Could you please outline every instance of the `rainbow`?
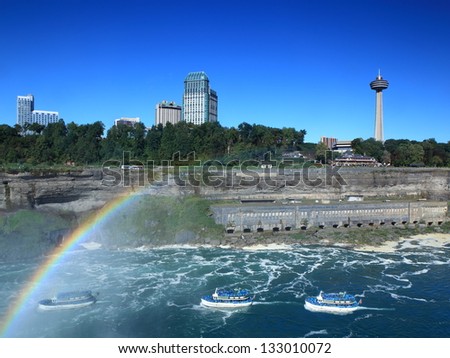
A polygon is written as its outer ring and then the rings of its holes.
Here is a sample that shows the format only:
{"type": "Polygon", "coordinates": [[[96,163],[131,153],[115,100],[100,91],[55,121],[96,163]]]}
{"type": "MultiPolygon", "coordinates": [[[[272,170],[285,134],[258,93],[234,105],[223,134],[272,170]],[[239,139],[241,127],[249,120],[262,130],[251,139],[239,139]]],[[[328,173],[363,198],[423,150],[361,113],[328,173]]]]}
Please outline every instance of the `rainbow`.
{"type": "Polygon", "coordinates": [[[104,223],[119,209],[130,203],[138,195],[122,195],[104,205],[101,209],[90,216],[70,234],[70,236],[64,240],[63,244],[58,247],[50,254],[45,262],[37,269],[24,286],[19,295],[13,302],[7,312],[5,317],[1,317],[0,326],[0,337],[10,337],[13,329],[14,325],[19,319],[26,303],[43,280],[51,273],[53,268],[64,258],[65,254],[71,250],[76,245],[90,237],[96,225],[104,223]]]}

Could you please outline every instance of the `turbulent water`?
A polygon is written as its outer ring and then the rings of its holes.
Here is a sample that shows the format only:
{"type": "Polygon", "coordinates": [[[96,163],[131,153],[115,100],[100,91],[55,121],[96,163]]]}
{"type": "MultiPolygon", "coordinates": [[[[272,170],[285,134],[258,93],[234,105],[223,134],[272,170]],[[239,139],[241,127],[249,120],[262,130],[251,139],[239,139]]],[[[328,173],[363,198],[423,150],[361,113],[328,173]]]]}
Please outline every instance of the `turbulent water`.
{"type": "MultiPolygon", "coordinates": [[[[70,252],[51,275],[44,279],[27,301],[8,332],[15,337],[251,337],[450,337],[450,248],[410,245],[394,253],[366,253],[337,248],[311,247],[297,247],[281,250],[242,250],[211,248],[174,248],[129,251],[81,250],[70,252]],[[361,309],[351,314],[343,315],[309,312],[304,307],[304,297],[317,294],[321,291],[346,291],[355,295],[363,301],[361,309]],[[76,289],[90,289],[99,293],[99,301],[90,307],[61,311],[43,312],[36,310],[37,300],[53,296],[55,292],[76,289]],[[200,296],[212,293],[216,287],[249,288],[257,295],[252,307],[233,310],[206,308],[200,305],[200,296]]],[[[0,264],[0,316],[4,313],[37,267],[38,263],[0,264]]]]}

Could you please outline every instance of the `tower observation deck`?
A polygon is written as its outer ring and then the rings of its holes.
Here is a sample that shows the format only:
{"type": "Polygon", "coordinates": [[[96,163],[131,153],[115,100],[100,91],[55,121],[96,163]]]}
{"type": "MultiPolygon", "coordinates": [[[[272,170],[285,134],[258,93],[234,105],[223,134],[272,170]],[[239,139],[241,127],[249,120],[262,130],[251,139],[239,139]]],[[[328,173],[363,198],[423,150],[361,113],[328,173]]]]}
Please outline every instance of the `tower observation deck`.
{"type": "Polygon", "coordinates": [[[379,71],[378,75],[374,81],[370,82],[371,89],[376,91],[376,99],[375,122],[375,131],[374,136],[375,140],[380,141],[384,141],[383,130],[383,110],[382,91],[388,88],[389,84],[387,80],[384,80],[379,71]]]}

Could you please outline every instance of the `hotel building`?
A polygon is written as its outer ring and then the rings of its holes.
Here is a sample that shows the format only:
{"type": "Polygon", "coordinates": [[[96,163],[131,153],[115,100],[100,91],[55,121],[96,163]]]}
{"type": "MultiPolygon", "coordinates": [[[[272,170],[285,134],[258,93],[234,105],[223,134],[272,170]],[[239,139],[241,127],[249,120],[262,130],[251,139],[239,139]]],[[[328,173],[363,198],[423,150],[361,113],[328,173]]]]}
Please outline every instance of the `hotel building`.
{"type": "Polygon", "coordinates": [[[17,96],[17,124],[23,127],[27,122],[28,124],[37,123],[45,126],[51,123],[55,123],[59,121],[59,113],[52,111],[34,110],[34,96],[30,94],[26,96],[17,96]]]}
{"type": "Polygon", "coordinates": [[[163,102],[157,104],[155,108],[155,124],[156,126],[160,124],[164,126],[168,123],[175,124],[181,121],[181,116],[182,108],[174,102],[161,101],[163,102]]]}
{"type": "Polygon", "coordinates": [[[209,80],[205,72],[191,72],[186,76],[184,83],[183,108],[183,120],[186,122],[198,125],[208,122],[217,122],[218,118],[218,97],[216,92],[210,88],[209,80]]]}
{"type": "Polygon", "coordinates": [[[32,113],[32,123],[37,123],[45,126],[49,124],[50,123],[55,123],[59,121],[59,114],[58,112],[50,111],[34,110],[32,113]]]}

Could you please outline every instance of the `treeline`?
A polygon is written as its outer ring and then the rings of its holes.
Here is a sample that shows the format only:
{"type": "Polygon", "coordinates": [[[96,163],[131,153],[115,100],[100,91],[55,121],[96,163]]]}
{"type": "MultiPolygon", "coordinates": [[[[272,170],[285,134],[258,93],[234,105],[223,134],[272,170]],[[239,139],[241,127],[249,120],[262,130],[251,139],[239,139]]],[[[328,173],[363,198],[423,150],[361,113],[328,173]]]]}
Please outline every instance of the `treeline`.
{"type": "Polygon", "coordinates": [[[446,143],[439,143],[434,139],[428,139],[421,142],[404,139],[397,140],[393,139],[386,140],[384,143],[377,141],[372,138],[365,140],[358,138],[352,141],[352,148],[355,153],[374,157],[379,163],[388,164],[399,167],[402,166],[409,166],[446,167],[450,167],[450,141],[446,143]]]}
{"type": "MultiPolygon", "coordinates": [[[[286,151],[300,151],[308,158],[325,162],[329,149],[323,144],[304,143],[305,130],[298,131],[293,128],[274,128],[256,124],[242,123],[236,127],[226,128],[217,123],[205,123],[199,126],[184,122],[172,124],[154,126],[147,130],[141,122],[131,126],[121,125],[112,127],[106,131],[103,122],[79,125],[73,122],[66,125],[64,120],[44,126],[35,123],[23,128],[19,126],[0,125],[0,164],[37,165],[73,164],[81,166],[101,164],[109,160],[122,160],[125,152],[130,154],[125,157],[144,162],[151,160],[158,164],[165,160],[172,160],[174,153],[179,153],[180,158],[185,158],[191,153],[195,152],[196,159],[205,161],[213,159],[228,163],[235,160],[263,159],[265,154],[269,152],[276,158],[286,151]]],[[[428,139],[421,142],[404,139],[397,140],[391,139],[382,142],[376,141],[372,138],[366,139],[358,138],[351,141],[354,153],[373,157],[380,163],[395,166],[411,166],[450,167],[450,141],[446,143],[439,143],[434,139],[428,139]]]]}
{"type": "Polygon", "coordinates": [[[293,128],[273,128],[262,125],[243,123],[236,127],[226,128],[217,123],[205,123],[198,126],[184,122],[173,124],[153,126],[148,131],[142,123],[138,123],[133,126],[120,125],[111,127],[104,136],[105,128],[102,122],[80,125],[72,122],[66,125],[64,120],[44,126],[33,124],[23,128],[17,126],[0,125],[0,164],[16,163],[26,165],[46,164],[47,165],[72,163],[76,165],[99,164],[109,160],[122,160],[125,152],[129,152],[132,159],[144,162],[152,160],[158,163],[164,160],[171,160],[174,153],[178,153],[182,158],[195,151],[196,159],[205,160],[214,159],[226,161],[260,158],[267,152],[278,153],[287,150],[301,150],[306,130],[297,131],[293,128]]]}

